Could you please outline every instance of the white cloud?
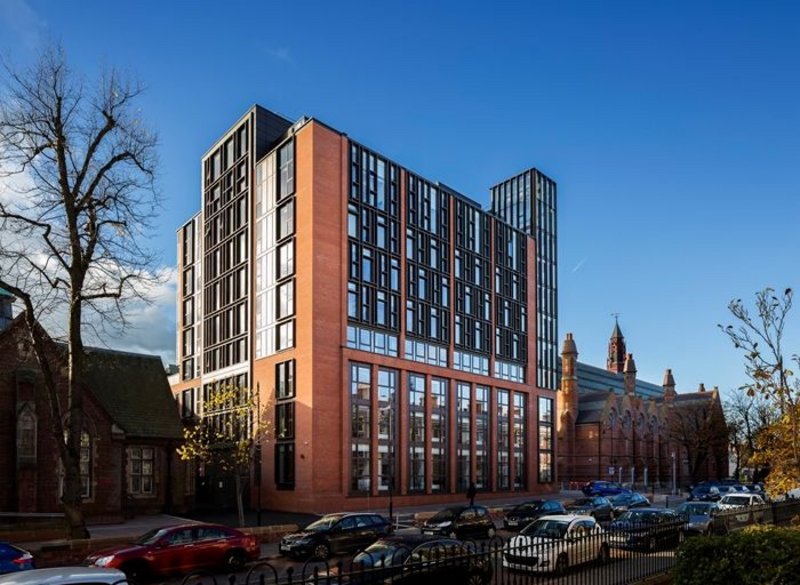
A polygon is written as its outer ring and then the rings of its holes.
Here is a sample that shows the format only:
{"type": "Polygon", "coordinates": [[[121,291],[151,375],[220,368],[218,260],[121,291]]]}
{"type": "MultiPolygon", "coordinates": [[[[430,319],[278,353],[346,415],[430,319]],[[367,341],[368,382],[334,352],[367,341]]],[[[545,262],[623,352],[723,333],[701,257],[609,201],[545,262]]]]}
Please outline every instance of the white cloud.
{"type": "Polygon", "coordinates": [[[3,23],[2,29],[7,29],[16,36],[22,46],[29,51],[35,50],[40,44],[40,40],[43,23],[39,16],[25,0],[2,0],[0,3],[0,23],[3,23]]]}

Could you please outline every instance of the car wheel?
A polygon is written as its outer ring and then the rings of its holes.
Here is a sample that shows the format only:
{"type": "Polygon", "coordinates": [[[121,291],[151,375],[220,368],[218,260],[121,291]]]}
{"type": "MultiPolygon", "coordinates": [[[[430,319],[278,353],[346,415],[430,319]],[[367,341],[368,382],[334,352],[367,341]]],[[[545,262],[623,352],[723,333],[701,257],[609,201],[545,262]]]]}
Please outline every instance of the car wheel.
{"type": "Polygon", "coordinates": [[[142,561],[132,561],[122,565],[121,569],[129,580],[135,581],[140,583],[146,581],[149,577],[151,572],[147,564],[142,561]]]}
{"type": "Polygon", "coordinates": [[[242,569],[245,564],[245,557],[242,551],[237,550],[233,550],[228,552],[225,557],[224,564],[226,571],[236,572],[242,569]]]}
{"type": "Polygon", "coordinates": [[[487,538],[490,539],[494,538],[494,537],[496,534],[496,529],[493,527],[491,527],[487,529],[487,538]]]}
{"type": "Polygon", "coordinates": [[[554,573],[559,576],[564,575],[568,567],[568,560],[566,555],[562,553],[557,559],[555,566],[554,573]]]}
{"type": "Polygon", "coordinates": [[[328,545],[324,543],[319,543],[314,548],[313,557],[314,557],[320,560],[326,560],[330,554],[330,550],[328,545]]]}
{"type": "Polygon", "coordinates": [[[608,545],[604,544],[601,545],[598,555],[597,560],[599,565],[604,565],[608,564],[610,557],[610,553],[608,545]]]}

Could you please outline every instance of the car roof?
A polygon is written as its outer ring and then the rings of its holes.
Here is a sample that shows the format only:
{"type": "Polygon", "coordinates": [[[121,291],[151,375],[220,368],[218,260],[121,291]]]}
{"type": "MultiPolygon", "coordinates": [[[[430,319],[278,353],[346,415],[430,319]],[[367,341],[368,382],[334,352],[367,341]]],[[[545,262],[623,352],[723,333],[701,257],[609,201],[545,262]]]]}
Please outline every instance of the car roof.
{"type": "Polygon", "coordinates": [[[546,520],[566,522],[570,523],[577,520],[590,520],[595,521],[594,517],[589,515],[569,514],[552,514],[540,517],[539,520],[546,520]]]}
{"type": "Polygon", "coordinates": [[[667,513],[674,514],[674,511],[672,509],[660,507],[652,506],[647,507],[639,507],[628,510],[631,512],[640,513],[644,512],[645,513],[667,513]]]}
{"type": "Polygon", "coordinates": [[[435,541],[458,542],[457,540],[443,536],[425,535],[417,533],[411,534],[394,534],[382,537],[377,540],[373,544],[377,542],[383,542],[394,543],[411,546],[416,546],[423,543],[435,541]]]}
{"type": "Polygon", "coordinates": [[[125,574],[117,569],[93,567],[69,566],[20,571],[6,575],[0,575],[0,585],[52,585],[89,584],[93,583],[104,584],[113,584],[127,580],[125,574]]]}

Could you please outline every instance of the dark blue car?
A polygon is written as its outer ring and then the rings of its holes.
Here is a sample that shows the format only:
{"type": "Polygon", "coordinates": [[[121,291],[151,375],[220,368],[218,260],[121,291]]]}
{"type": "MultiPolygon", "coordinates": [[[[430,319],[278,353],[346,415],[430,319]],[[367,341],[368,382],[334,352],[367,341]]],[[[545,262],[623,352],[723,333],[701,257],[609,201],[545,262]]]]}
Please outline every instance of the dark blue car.
{"type": "Polygon", "coordinates": [[[27,551],[5,542],[0,542],[0,574],[11,573],[35,568],[32,555],[27,551]]]}
{"type": "Polygon", "coordinates": [[[630,489],[624,488],[620,483],[601,480],[594,480],[586,483],[582,488],[582,492],[587,496],[608,496],[623,493],[630,493],[630,489]]]}

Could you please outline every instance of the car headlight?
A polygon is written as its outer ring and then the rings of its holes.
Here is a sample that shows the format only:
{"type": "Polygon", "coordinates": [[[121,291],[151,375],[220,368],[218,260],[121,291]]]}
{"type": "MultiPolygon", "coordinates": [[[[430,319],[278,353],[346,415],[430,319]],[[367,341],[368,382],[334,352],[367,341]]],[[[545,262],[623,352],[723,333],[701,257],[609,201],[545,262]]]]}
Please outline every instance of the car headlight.
{"type": "Polygon", "coordinates": [[[445,521],[435,525],[439,528],[447,528],[451,526],[452,525],[452,521],[445,521]]]}
{"type": "Polygon", "coordinates": [[[97,558],[93,563],[95,566],[104,567],[108,565],[114,558],[114,556],[112,555],[107,555],[109,556],[105,556],[97,558]]]}

